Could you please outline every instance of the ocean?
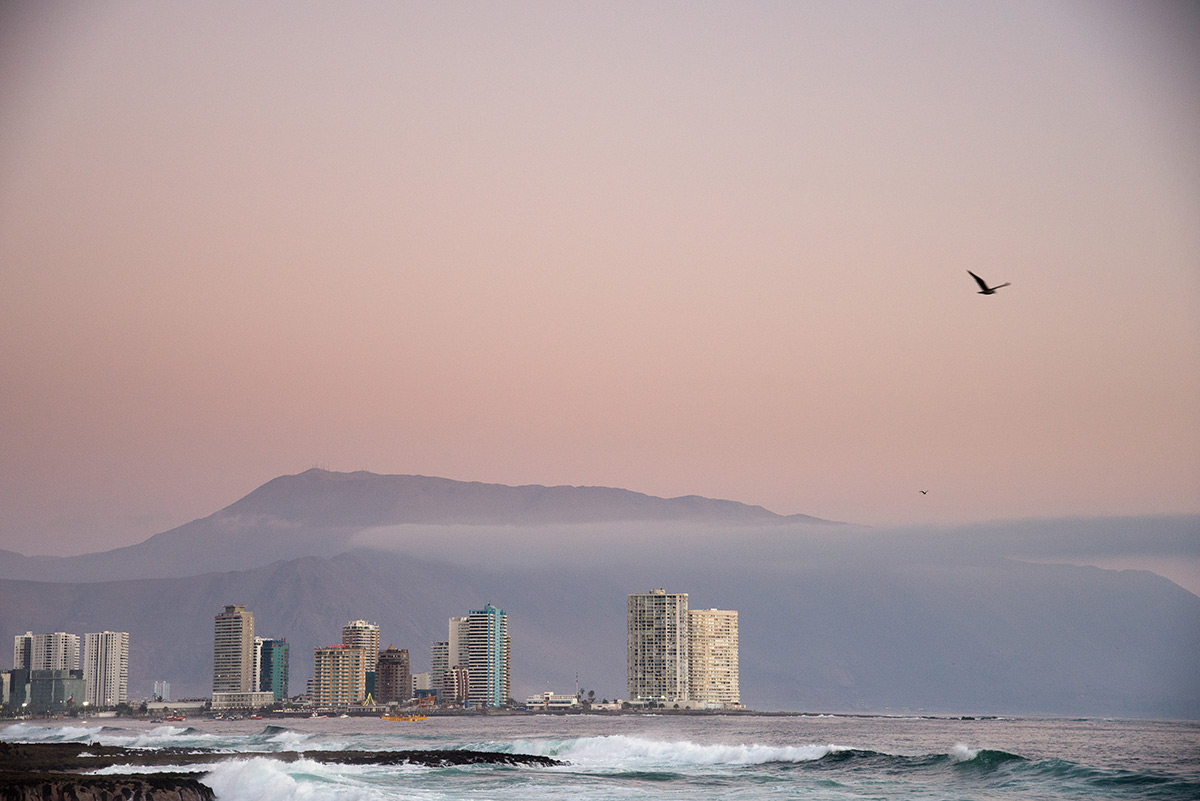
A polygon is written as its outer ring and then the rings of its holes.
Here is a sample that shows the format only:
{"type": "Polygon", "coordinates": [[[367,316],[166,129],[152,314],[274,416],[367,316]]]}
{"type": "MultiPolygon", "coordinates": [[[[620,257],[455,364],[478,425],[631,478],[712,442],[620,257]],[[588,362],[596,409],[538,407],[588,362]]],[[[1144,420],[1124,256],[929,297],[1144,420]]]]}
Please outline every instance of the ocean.
{"type": "MultiPolygon", "coordinates": [[[[0,725],[0,740],[15,742],[86,742],[152,749],[168,747],[220,749],[229,753],[228,762],[173,769],[192,771],[224,801],[413,799],[421,801],[570,799],[574,801],[806,799],[812,801],[943,799],[958,801],[1019,801],[1066,799],[1200,799],[1200,722],[1084,719],[996,718],[972,719],[880,716],[570,716],[465,716],[389,722],[374,718],[216,721],[198,718],[170,725],[120,719],[87,722],[31,721],[0,725]],[[302,759],[286,763],[259,756],[271,751],[404,750],[461,749],[539,754],[569,762],[569,766],[546,768],[481,765],[465,767],[341,766],[302,759]]],[[[104,773],[137,772],[120,766],[104,773]]]]}

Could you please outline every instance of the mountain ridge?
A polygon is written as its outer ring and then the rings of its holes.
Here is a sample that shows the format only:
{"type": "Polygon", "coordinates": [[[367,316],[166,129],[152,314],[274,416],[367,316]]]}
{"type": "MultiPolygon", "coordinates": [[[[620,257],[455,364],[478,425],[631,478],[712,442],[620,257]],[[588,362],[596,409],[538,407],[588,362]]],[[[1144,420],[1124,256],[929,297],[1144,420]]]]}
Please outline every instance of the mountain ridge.
{"type": "Polygon", "coordinates": [[[363,471],[343,473],[313,468],[298,474],[275,477],[222,509],[129,546],[71,557],[24,556],[13,552],[0,552],[0,578],[52,581],[89,581],[191,575],[269,564],[279,559],[306,556],[332,556],[356,546],[355,537],[365,530],[387,527],[500,526],[566,526],[591,524],[664,523],[753,528],[787,526],[838,526],[843,524],[805,515],[779,515],[762,507],[692,495],[667,499],[619,488],[492,484],[414,475],[383,475],[363,471]]]}
{"type": "Polygon", "coordinates": [[[412,523],[463,524],[518,524],[653,521],[701,519],[725,522],[839,524],[806,514],[780,515],[759,506],[695,495],[665,498],[622,488],[582,485],[515,485],[459,480],[415,474],[378,474],[365,471],[346,473],[312,468],[302,473],[275,477],[218,513],[268,512],[293,520],[297,512],[297,489],[304,492],[303,506],[308,512],[303,522],[328,523],[319,516],[334,487],[344,490],[334,497],[344,503],[348,486],[361,518],[349,522],[345,508],[338,508],[340,524],[377,525],[412,523]],[[286,502],[281,510],[276,504],[278,500],[286,502]]]}

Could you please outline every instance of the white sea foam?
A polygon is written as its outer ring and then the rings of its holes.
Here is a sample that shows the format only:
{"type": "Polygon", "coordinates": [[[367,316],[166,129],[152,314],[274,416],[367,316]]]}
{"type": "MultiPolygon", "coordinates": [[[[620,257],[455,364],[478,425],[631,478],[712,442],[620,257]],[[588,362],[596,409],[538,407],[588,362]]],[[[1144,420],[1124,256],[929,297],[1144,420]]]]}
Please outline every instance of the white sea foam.
{"type": "Polygon", "coordinates": [[[72,726],[49,727],[19,723],[7,727],[0,732],[0,740],[15,742],[55,742],[88,741],[97,739],[104,727],[93,727],[89,728],[72,726]]]}
{"type": "Polygon", "coordinates": [[[168,725],[162,725],[151,728],[145,732],[145,736],[152,736],[167,737],[181,735],[188,731],[190,727],[180,727],[168,725]]]}
{"type": "Polygon", "coordinates": [[[540,754],[592,767],[669,767],[673,765],[746,765],[785,762],[797,763],[817,760],[831,753],[848,749],[842,746],[826,745],[782,746],[714,744],[699,744],[687,741],[665,741],[618,735],[612,735],[560,741],[516,742],[513,747],[516,752],[540,754]]]}
{"type": "Polygon", "coordinates": [[[85,772],[92,775],[121,775],[167,773],[204,773],[210,769],[210,765],[144,765],[122,764],[100,768],[85,772]]]}
{"type": "Polygon", "coordinates": [[[292,750],[299,751],[306,750],[302,746],[313,739],[313,734],[288,729],[278,732],[263,739],[264,743],[280,746],[281,750],[292,750]]]}
{"type": "Polygon", "coordinates": [[[953,746],[948,754],[955,762],[965,762],[975,759],[979,752],[979,749],[972,749],[965,745],[960,743],[953,746]]]}
{"type": "MultiPolygon", "coordinates": [[[[379,801],[397,798],[395,783],[369,782],[372,776],[392,776],[414,769],[403,766],[385,768],[326,764],[304,759],[289,763],[266,757],[254,757],[247,759],[233,759],[213,765],[202,781],[213,789],[217,801],[332,801],[379,801]]],[[[408,792],[407,797],[420,797],[408,792]]]]}
{"type": "Polygon", "coordinates": [[[109,745],[118,745],[135,748],[178,747],[206,748],[221,749],[238,747],[244,742],[244,738],[231,738],[227,736],[203,733],[194,729],[184,729],[176,727],[159,727],[132,737],[101,737],[100,742],[109,745]]]}
{"type": "Polygon", "coordinates": [[[192,727],[169,725],[159,725],[143,730],[108,727],[53,726],[18,723],[0,729],[0,740],[15,742],[84,742],[132,748],[147,749],[166,747],[210,749],[224,751],[302,751],[317,747],[328,750],[338,750],[349,746],[345,743],[326,743],[318,745],[314,734],[291,730],[277,731],[266,736],[207,732],[192,727]]]}

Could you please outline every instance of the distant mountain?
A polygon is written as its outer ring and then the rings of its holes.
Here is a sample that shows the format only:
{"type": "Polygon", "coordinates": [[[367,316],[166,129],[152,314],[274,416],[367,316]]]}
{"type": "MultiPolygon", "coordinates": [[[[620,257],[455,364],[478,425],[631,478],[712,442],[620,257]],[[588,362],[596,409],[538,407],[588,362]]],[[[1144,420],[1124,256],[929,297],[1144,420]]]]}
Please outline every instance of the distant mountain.
{"type": "Polygon", "coordinates": [[[222,515],[266,516],[302,525],[325,527],[362,527],[403,524],[469,524],[532,525],[564,523],[692,521],[741,525],[763,525],[801,522],[830,523],[807,515],[780,516],[761,507],[725,500],[715,500],[693,495],[666,499],[624,489],[583,486],[500,485],[413,475],[379,475],[367,472],[341,473],[312,469],[298,475],[277,477],[222,511],[222,515]]]}
{"type": "Polygon", "coordinates": [[[0,576],[27,577],[32,573],[37,574],[48,569],[60,561],[60,557],[44,556],[28,556],[9,550],[0,549],[0,576]]]}
{"type": "Polygon", "coordinates": [[[694,496],[665,499],[615,488],[525,485],[516,487],[411,475],[379,475],[367,472],[340,473],[311,469],[303,473],[275,478],[226,508],[128,547],[74,557],[27,557],[0,550],[0,578],[64,581],[91,581],[192,575],[266,565],[283,558],[336,555],[354,546],[355,538],[364,531],[381,527],[505,526],[526,528],[553,525],[668,523],[739,528],[802,525],[836,525],[830,521],[804,515],[780,516],[761,507],[694,496]]]}
{"type": "Polygon", "coordinates": [[[312,648],[338,641],[342,624],[361,617],[379,623],[382,643],[409,649],[414,670],[428,670],[430,643],[446,637],[447,618],[493,603],[508,611],[513,653],[513,692],[518,699],[547,689],[573,691],[577,679],[600,697],[625,697],[625,595],[658,587],[689,593],[692,608],[736,608],[740,621],[742,699],[753,708],[822,711],[1093,715],[1200,718],[1200,681],[1194,667],[1200,648],[1200,598],[1151,573],[997,561],[981,564],[928,564],[924,558],[854,557],[848,551],[815,559],[803,543],[785,552],[746,553],[735,543],[665,564],[641,562],[632,554],[566,569],[497,571],[429,562],[394,553],[356,551],[329,558],[305,557],[251,570],[180,578],[80,584],[0,581],[0,642],[22,631],[130,631],[130,694],[147,696],[154,680],[170,680],[176,698],[211,692],[212,620],[225,603],[244,603],[255,613],[257,634],[287,638],[291,646],[291,691],[302,692],[312,669],[312,648]]]}

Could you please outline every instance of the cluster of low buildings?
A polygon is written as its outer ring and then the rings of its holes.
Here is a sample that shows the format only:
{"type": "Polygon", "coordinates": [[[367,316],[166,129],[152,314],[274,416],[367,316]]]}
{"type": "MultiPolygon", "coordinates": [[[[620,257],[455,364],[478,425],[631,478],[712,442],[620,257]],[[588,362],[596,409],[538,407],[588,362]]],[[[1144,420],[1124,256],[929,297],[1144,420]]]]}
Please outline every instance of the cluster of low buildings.
{"type": "Polygon", "coordinates": [[[105,631],[80,635],[64,632],[37,634],[29,632],[14,637],[13,670],[0,672],[0,704],[17,713],[42,714],[89,708],[96,709],[111,708],[127,703],[129,636],[127,632],[105,631]]]}
{"type": "MultiPolygon", "coordinates": [[[[408,649],[380,646],[380,626],[362,619],[346,622],[339,642],[313,649],[312,675],[303,696],[289,696],[290,648],[286,639],[256,635],[253,611],[232,603],[213,618],[212,710],[261,709],[288,703],[316,709],[378,708],[400,705],[478,709],[518,706],[511,696],[511,645],[506,612],[490,604],[448,620],[446,639],[431,643],[428,672],[413,672],[408,649]]],[[[730,610],[688,608],[688,594],[657,590],[627,596],[627,701],[602,702],[548,691],[525,700],[526,709],[557,710],[577,707],[701,709],[740,708],[738,612],[730,610]]],[[[81,707],[106,708],[127,703],[128,633],[102,632],[79,637],[68,633],[36,634],[29,632],[14,639],[14,670],[0,674],[3,705],[32,713],[59,712],[81,707]]],[[[171,708],[168,683],[156,683],[154,707],[171,708]]]]}

